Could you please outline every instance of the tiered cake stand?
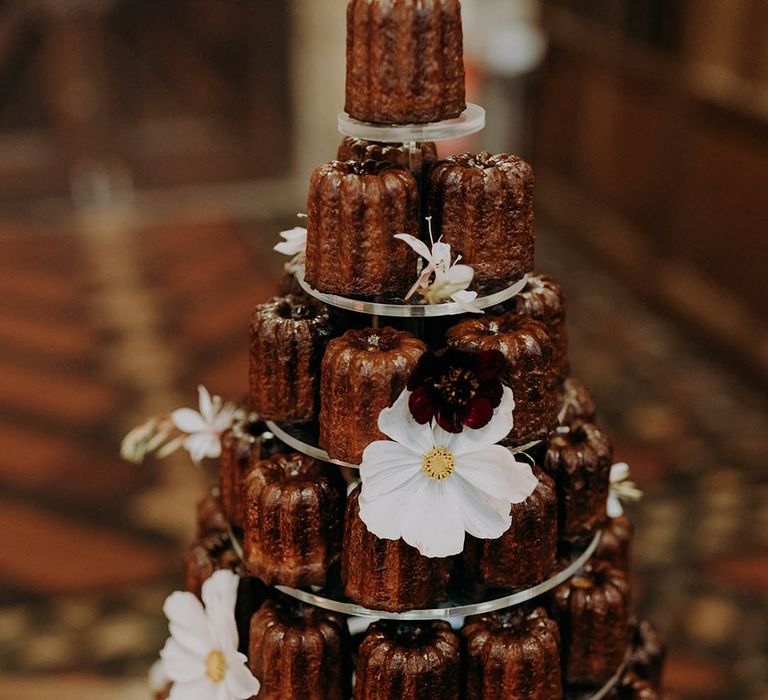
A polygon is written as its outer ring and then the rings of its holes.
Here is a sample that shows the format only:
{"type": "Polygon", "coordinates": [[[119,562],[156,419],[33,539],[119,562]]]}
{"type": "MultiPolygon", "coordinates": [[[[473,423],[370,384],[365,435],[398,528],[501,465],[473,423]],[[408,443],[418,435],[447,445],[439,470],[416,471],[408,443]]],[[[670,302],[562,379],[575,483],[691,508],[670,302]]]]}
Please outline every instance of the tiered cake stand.
{"type": "MultiPolygon", "coordinates": [[[[353,628],[364,629],[368,622],[377,619],[408,621],[431,620],[448,620],[456,624],[466,617],[506,609],[529,601],[551,590],[577,573],[593,555],[601,538],[599,531],[585,548],[548,579],[528,589],[511,592],[507,591],[468,590],[457,594],[437,607],[393,613],[366,608],[344,598],[342,582],[337,581],[321,589],[304,590],[285,586],[274,586],[279,592],[308,604],[350,616],[353,628]]],[[[485,110],[471,103],[459,118],[430,124],[394,126],[382,126],[359,122],[342,113],[338,117],[339,131],[346,136],[384,143],[402,143],[408,152],[410,168],[419,179],[422,170],[420,142],[440,141],[464,137],[481,131],[485,125],[485,110]]],[[[305,281],[302,266],[295,271],[297,281],[305,292],[323,303],[346,311],[369,315],[371,326],[378,327],[380,317],[415,319],[433,319],[466,313],[457,303],[445,303],[432,305],[395,300],[359,299],[318,292],[305,281]]],[[[268,429],[280,440],[294,449],[311,457],[356,471],[359,465],[333,459],[318,444],[316,425],[267,422],[268,429]]],[[[487,309],[507,301],[524,289],[527,279],[523,278],[502,289],[477,299],[475,305],[481,309],[487,309]]],[[[569,691],[567,700],[598,700],[607,696],[622,675],[624,663],[601,689],[569,691]]],[[[231,536],[237,552],[242,558],[242,549],[233,531],[231,536]]],[[[531,444],[510,449],[514,452],[524,452],[531,444]]]]}

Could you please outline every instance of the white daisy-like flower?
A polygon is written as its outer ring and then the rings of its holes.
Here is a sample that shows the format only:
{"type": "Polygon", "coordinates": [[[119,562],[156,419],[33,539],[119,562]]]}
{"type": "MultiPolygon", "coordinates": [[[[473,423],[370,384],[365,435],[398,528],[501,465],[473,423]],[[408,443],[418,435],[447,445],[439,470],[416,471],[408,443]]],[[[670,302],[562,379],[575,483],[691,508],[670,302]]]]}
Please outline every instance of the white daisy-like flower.
{"type": "Polygon", "coordinates": [[[472,313],[484,313],[472,303],[477,299],[477,292],[467,290],[474,277],[473,267],[459,263],[461,256],[452,262],[451,245],[438,240],[432,243],[431,249],[422,241],[409,234],[396,234],[395,237],[407,243],[427,263],[419,277],[406,296],[407,300],[418,290],[429,304],[438,304],[449,299],[456,303],[465,311],[472,313]]]}
{"type": "Polygon", "coordinates": [[[610,484],[607,508],[608,515],[612,518],[621,517],[624,512],[621,500],[637,501],[641,499],[643,494],[637,487],[634,482],[629,480],[630,472],[628,463],[617,463],[612,466],[610,472],[610,484]]]}
{"type": "Polygon", "coordinates": [[[176,427],[183,432],[189,434],[183,440],[182,444],[189,452],[193,461],[198,462],[205,458],[218,458],[221,453],[220,437],[223,432],[229,429],[241,415],[242,411],[230,402],[224,403],[220,396],[211,397],[205,386],[199,385],[198,389],[199,395],[199,412],[189,408],[176,409],[171,415],[171,419],[176,427]]]}
{"type": "Polygon", "coordinates": [[[497,539],[511,526],[511,504],[522,502],[531,495],[538,483],[529,465],[518,462],[510,451],[497,443],[509,433],[513,424],[514,401],[511,389],[504,387],[503,397],[490,422],[481,429],[465,429],[460,433],[448,433],[433,422],[421,425],[414,420],[408,406],[410,391],[404,391],[391,408],[384,409],[379,415],[378,428],[391,439],[373,442],[365,449],[360,467],[361,480],[360,515],[371,533],[383,539],[402,539],[428,557],[447,557],[463,551],[465,532],[482,539],[497,539]]]}
{"type": "Polygon", "coordinates": [[[283,240],[274,246],[274,250],[285,255],[294,256],[305,253],[307,238],[307,228],[295,227],[295,228],[281,232],[280,235],[283,240]]]}
{"type": "Polygon", "coordinates": [[[259,692],[260,684],[248,668],[246,656],[238,651],[238,634],[235,619],[235,607],[239,577],[231,571],[219,570],[203,583],[202,592],[203,606],[194,594],[187,592],[175,592],[167,598],[163,609],[169,620],[170,637],[160,654],[165,674],[173,684],[168,700],[247,700],[259,692]]]}

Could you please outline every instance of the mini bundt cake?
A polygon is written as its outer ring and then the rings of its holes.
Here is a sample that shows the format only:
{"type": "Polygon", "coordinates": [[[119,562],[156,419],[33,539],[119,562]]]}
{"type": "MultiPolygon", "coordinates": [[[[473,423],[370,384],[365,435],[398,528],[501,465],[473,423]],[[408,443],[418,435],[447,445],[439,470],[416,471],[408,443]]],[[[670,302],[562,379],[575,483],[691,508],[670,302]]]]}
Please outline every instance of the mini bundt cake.
{"type": "Polygon", "coordinates": [[[560,537],[570,542],[589,538],[607,519],[607,501],[609,490],[610,469],[612,464],[612,448],[609,438],[593,424],[577,420],[567,426],[561,427],[550,437],[544,459],[544,468],[554,480],[558,491],[560,537]]]}
{"type": "Polygon", "coordinates": [[[452,568],[451,559],[427,558],[402,540],[389,540],[381,539],[370,533],[359,514],[359,498],[360,490],[359,486],[348,497],[345,517],[341,575],[347,597],[367,608],[396,612],[425,607],[445,596],[452,568]]]}
{"type": "Polygon", "coordinates": [[[606,682],[616,673],[626,656],[629,642],[629,620],[630,584],[625,574],[607,563],[593,560],[574,576],[555,589],[551,597],[551,612],[561,631],[561,637],[564,680],[569,684],[580,685],[601,685],[606,682]]]}
{"type": "Polygon", "coordinates": [[[443,700],[458,700],[461,696],[461,673],[462,665],[460,641],[447,622],[435,621],[407,623],[384,621],[378,621],[370,625],[359,647],[354,696],[355,700],[420,700],[427,698],[439,698],[443,700]]]}
{"type": "Polygon", "coordinates": [[[346,488],[337,468],[298,453],[276,455],[255,464],[246,477],[243,487],[246,498],[246,508],[243,541],[245,560],[248,571],[268,585],[279,584],[293,587],[324,584],[329,570],[340,558],[344,507],[346,488]]]}
{"type": "MultiPolygon", "coordinates": [[[[409,151],[400,143],[382,143],[346,137],[339,146],[337,157],[338,161],[360,161],[373,160],[379,162],[386,162],[396,164],[410,169],[410,162],[409,151]]],[[[427,169],[437,161],[437,150],[434,142],[422,142],[418,145],[422,166],[427,169]]]]}
{"type": "Polygon", "coordinates": [[[350,0],[347,8],[346,87],[345,111],[353,118],[367,122],[389,124],[426,123],[459,117],[466,108],[461,9],[459,0],[410,0],[406,2],[383,2],[379,0],[350,0]]]}
{"type": "Polygon", "coordinates": [[[394,236],[400,232],[418,237],[420,226],[418,216],[419,187],[411,172],[399,165],[368,160],[363,162],[355,161],[334,161],[316,169],[311,177],[309,193],[305,279],[313,288],[326,293],[370,296],[405,292],[416,279],[416,255],[408,245],[394,236]]]}
{"type": "Polygon", "coordinates": [[[378,329],[349,330],[342,336],[329,342],[322,362],[321,381],[321,403],[319,419],[319,439],[321,447],[333,458],[356,464],[360,463],[364,449],[373,441],[386,438],[378,429],[378,416],[382,410],[392,405],[404,388],[421,355],[426,351],[426,344],[409,333],[386,327],[378,329]]]}
{"type": "Polygon", "coordinates": [[[519,445],[545,437],[557,423],[557,371],[553,362],[553,344],[544,325],[535,319],[510,313],[499,317],[487,316],[469,318],[447,330],[446,339],[449,346],[459,350],[474,352],[486,350],[499,350],[507,359],[507,367],[502,376],[502,382],[512,389],[516,406],[513,414],[514,426],[506,441],[507,444],[519,445]]]}
{"type": "Polygon", "coordinates": [[[596,406],[592,396],[582,382],[576,378],[570,376],[563,384],[559,400],[559,409],[558,420],[561,425],[567,425],[578,419],[590,422],[595,422],[596,414],[596,406]]]}
{"type": "Polygon", "coordinates": [[[508,302],[509,309],[520,315],[529,316],[543,323],[546,327],[553,342],[554,350],[554,363],[561,381],[568,377],[569,362],[568,357],[568,340],[566,320],[565,302],[560,285],[549,276],[541,275],[529,275],[525,288],[508,302]]]}
{"type": "Polygon", "coordinates": [[[496,285],[517,280],[534,269],[534,225],[533,202],[534,179],[531,167],[519,157],[505,154],[493,155],[485,152],[477,155],[471,154],[450,157],[437,163],[430,171],[427,210],[432,217],[434,239],[440,238],[452,246],[452,254],[462,256],[462,263],[474,268],[476,286],[496,285]]]}
{"type": "Polygon", "coordinates": [[[627,573],[629,572],[631,542],[633,538],[634,530],[632,523],[626,514],[618,517],[608,518],[601,532],[601,538],[594,555],[597,558],[608,562],[613,566],[627,573]]]}
{"type": "Polygon", "coordinates": [[[465,700],[560,700],[563,696],[560,662],[560,635],[558,627],[541,606],[531,610],[525,605],[500,612],[468,618],[461,634],[465,653],[465,700]]]}
{"type": "Polygon", "coordinates": [[[546,579],[556,562],[557,544],[557,499],[554,481],[540,469],[534,466],[534,474],[540,482],[529,498],[518,504],[512,504],[511,509],[512,524],[508,531],[496,540],[480,540],[468,535],[463,555],[465,573],[470,579],[492,587],[523,588],[537,584],[546,579]]]}
{"type": "Polygon", "coordinates": [[[267,431],[266,425],[257,419],[252,413],[248,421],[242,424],[238,424],[223,433],[221,437],[221,451],[219,475],[219,485],[223,510],[230,523],[242,529],[244,519],[244,500],[242,492],[243,480],[252,462],[258,461],[280,451],[281,445],[267,431]]]}
{"type": "Polygon", "coordinates": [[[184,589],[200,597],[203,583],[216,571],[222,569],[228,569],[241,576],[245,574],[245,570],[233,547],[230,537],[225,531],[217,534],[209,534],[204,538],[192,544],[184,558],[184,589]]]}
{"type": "Polygon", "coordinates": [[[663,668],[667,652],[667,645],[663,637],[649,620],[632,621],[630,634],[631,640],[631,651],[627,666],[627,670],[646,680],[657,690],[661,689],[663,668]]]}
{"type": "Polygon", "coordinates": [[[295,601],[267,600],[251,618],[249,651],[248,656],[250,669],[261,684],[258,700],[337,700],[350,697],[351,691],[350,645],[346,620],[341,616],[322,609],[303,605],[295,601]]]}
{"type": "Polygon", "coordinates": [[[262,419],[284,421],[307,421],[316,417],[320,364],[324,348],[331,335],[328,310],[325,306],[307,298],[288,295],[257,306],[250,324],[250,343],[249,376],[251,407],[262,419]]]}
{"type": "Polygon", "coordinates": [[[227,531],[228,522],[224,512],[220,489],[217,487],[212,487],[198,503],[196,511],[196,530],[198,539],[202,539],[211,534],[215,535],[227,531]]]}

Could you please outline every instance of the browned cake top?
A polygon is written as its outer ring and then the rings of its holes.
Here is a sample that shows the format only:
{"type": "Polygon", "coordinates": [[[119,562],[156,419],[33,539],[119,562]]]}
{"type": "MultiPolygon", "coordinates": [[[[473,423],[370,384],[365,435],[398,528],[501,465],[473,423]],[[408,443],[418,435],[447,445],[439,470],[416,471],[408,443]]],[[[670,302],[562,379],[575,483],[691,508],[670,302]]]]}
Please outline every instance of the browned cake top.
{"type": "Polygon", "coordinates": [[[498,349],[510,360],[521,354],[534,352],[538,354],[552,353],[552,341],[545,326],[540,322],[529,317],[511,313],[500,316],[488,316],[466,319],[450,329],[446,336],[449,345],[457,348],[474,351],[498,349]]]}
{"type": "Polygon", "coordinates": [[[411,354],[415,352],[420,356],[426,349],[425,343],[404,331],[399,331],[390,327],[376,329],[372,328],[357,330],[349,330],[342,336],[331,341],[329,350],[332,346],[334,350],[347,348],[362,353],[370,353],[374,355],[383,355],[391,353],[406,353],[411,354]]]}
{"type": "Polygon", "coordinates": [[[476,154],[467,152],[459,155],[449,156],[438,163],[438,167],[444,164],[461,168],[480,171],[498,169],[502,171],[519,175],[524,179],[533,179],[533,169],[527,162],[518,156],[504,153],[500,154],[495,154],[485,151],[476,154]]]}
{"type": "Polygon", "coordinates": [[[299,323],[309,321],[320,327],[327,325],[329,318],[329,313],[327,307],[309,298],[299,295],[289,294],[283,297],[276,297],[266,303],[257,306],[254,316],[254,323],[266,321],[299,323]]]}

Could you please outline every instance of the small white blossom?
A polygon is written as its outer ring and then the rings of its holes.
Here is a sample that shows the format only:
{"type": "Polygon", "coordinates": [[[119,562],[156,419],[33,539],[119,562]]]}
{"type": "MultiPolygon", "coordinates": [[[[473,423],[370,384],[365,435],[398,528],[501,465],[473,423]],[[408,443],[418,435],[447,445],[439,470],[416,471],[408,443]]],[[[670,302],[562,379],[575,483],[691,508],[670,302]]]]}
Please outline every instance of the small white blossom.
{"type": "MultiPolygon", "coordinates": [[[[405,242],[427,262],[426,266],[406,297],[407,300],[418,290],[429,304],[438,304],[449,299],[456,303],[465,311],[472,313],[484,313],[472,303],[477,299],[477,292],[467,290],[474,277],[473,267],[459,263],[461,256],[452,262],[451,245],[438,240],[432,243],[431,249],[422,241],[409,234],[396,234],[395,237],[405,242]]],[[[431,234],[431,219],[427,219],[430,223],[430,236],[431,234]]]]}
{"type": "Polygon", "coordinates": [[[629,467],[627,463],[617,463],[612,466],[610,472],[610,486],[608,500],[607,510],[609,517],[614,518],[622,516],[624,512],[621,500],[637,501],[641,499],[643,494],[637,487],[634,482],[629,481],[629,467]]]}
{"type": "Polygon", "coordinates": [[[198,388],[199,396],[199,412],[189,408],[176,409],[171,415],[172,422],[179,430],[187,434],[182,443],[192,457],[193,461],[198,462],[205,458],[216,458],[220,456],[221,450],[220,438],[222,433],[229,429],[243,413],[233,403],[224,403],[219,396],[211,397],[206,388],[200,384],[198,388]]]}
{"type": "Polygon", "coordinates": [[[509,529],[511,522],[511,504],[525,501],[534,490],[538,482],[529,465],[518,462],[510,451],[497,443],[509,433],[513,424],[514,401],[511,389],[505,387],[502,399],[490,422],[481,429],[465,429],[460,433],[448,433],[433,422],[419,425],[409,411],[409,391],[404,391],[391,408],[384,409],[379,415],[378,428],[391,439],[373,442],[365,449],[360,467],[361,480],[360,515],[370,532],[383,539],[402,539],[428,557],[447,557],[463,551],[465,532],[482,539],[496,539],[509,529]]]}
{"type": "Polygon", "coordinates": [[[187,592],[175,592],[167,598],[163,609],[169,621],[170,636],[161,653],[164,674],[173,684],[168,700],[248,700],[259,692],[260,685],[247,666],[247,657],[238,651],[238,635],[235,617],[235,608],[239,578],[231,571],[219,570],[204,582],[202,589],[203,606],[194,594],[187,592]]]}
{"type": "Polygon", "coordinates": [[[305,253],[307,238],[307,228],[295,227],[295,228],[281,232],[280,235],[284,240],[274,246],[274,250],[285,255],[294,256],[305,253]]]}

